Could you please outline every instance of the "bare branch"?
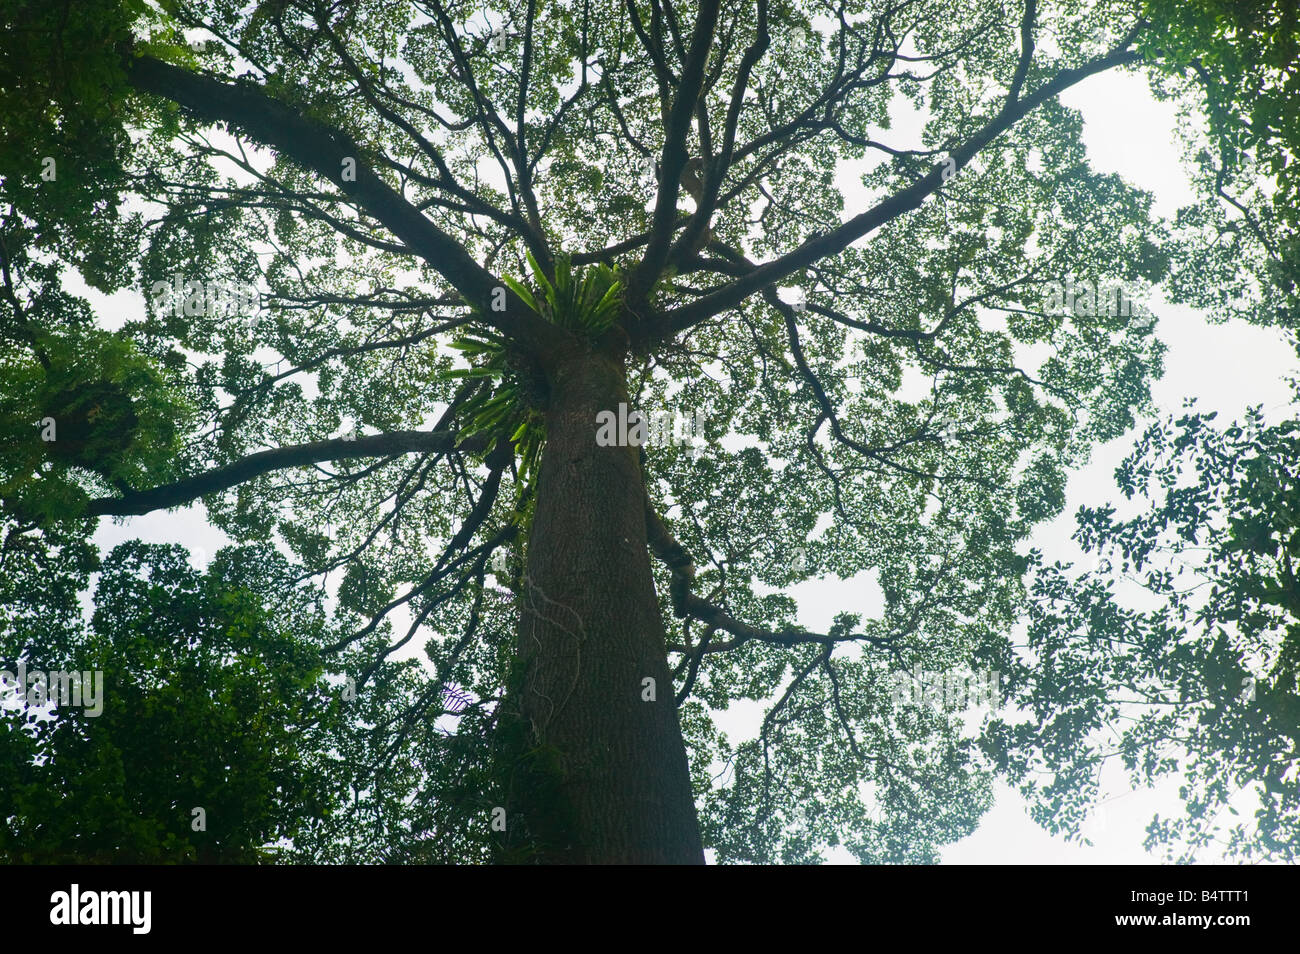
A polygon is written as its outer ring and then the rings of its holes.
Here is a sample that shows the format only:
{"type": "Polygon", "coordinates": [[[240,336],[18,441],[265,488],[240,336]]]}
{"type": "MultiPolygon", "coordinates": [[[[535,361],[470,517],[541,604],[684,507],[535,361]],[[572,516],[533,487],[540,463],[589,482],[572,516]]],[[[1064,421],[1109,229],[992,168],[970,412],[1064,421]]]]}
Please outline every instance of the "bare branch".
{"type": "MultiPolygon", "coordinates": [[[[268,450],[252,454],[234,463],[170,484],[113,498],[100,498],[90,501],[86,511],[87,516],[115,516],[138,515],[186,504],[208,494],[216,493],[273,471],[331,461],[357,458],[391,456],[414,452],[449,452],[457,446],[455,431],[402,431],[347,439],[339,438],[268,450]]],[[[467,438],[459,445],[464,449],[482,449],[485,445],[481,439],[467,438]]]]}

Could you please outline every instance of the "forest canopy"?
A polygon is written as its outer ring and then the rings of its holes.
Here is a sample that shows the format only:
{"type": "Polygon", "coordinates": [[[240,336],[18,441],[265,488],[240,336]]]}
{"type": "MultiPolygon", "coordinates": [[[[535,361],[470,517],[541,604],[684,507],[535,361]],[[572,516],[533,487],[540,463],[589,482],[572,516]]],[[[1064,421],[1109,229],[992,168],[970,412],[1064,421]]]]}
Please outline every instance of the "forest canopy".
{"type": "Polygon", "coordinates": [[[104,713],[5,711],[0,856],[30,859],[30,832],[56,830],[47,859],[674,862],[813,862],[840,848],[863,862],[928,862],[979,824],[999,778],[1020,785],[1044,825],[1078,833],[1104,760],[1119,756],[1138,783],[1181,772],[1187,818],[1152,826],[1150,843],[1181,855],[1203,847],[1236,789],[1257,786],[1261,814],[1229,836],[1238,855],[1292,858],[1297,817],[1293,429],[1253,418],[1220,430],[1198,413],[1150,426],[1151,390],[1167,355],[1155,300],[1291,331],[1296,313],[1296,12],[1284,3],[862,0],[505,0],[490,9],[457,0],[12,0],[0,25],[0,663],[105,674],[104,713]],[[1108,72],[1134,73],[1176,103],[1196,202],[1163,218],[1149,193],[1089,164],[1080,116],[1060,96],[1108,72]],[[1080,540],[1114,556],[1086,575],[1045,563],[1030,535],[1064,509],[1066,479],[1100,443],[1144,431],[1119,485],[1151,508],[1124,522],[1100,500],[1080,511],[1080,540]],[[235,544],[199,571],[176,549],[134,542],[101,555],[91,539],[102,522],[196,505],[235,544]],[[812,579],[871,579],[880,605],[813,631],[789,589],[812,579]],[[1165,563],[1209,541],[1186,572],[1208,581],[1193,599],[1165,563]],[[1156,609],[1129,608],[1112,586],[1139,572],[1156,609]],[[760,714],[745,737],[728,736],[721,717],[749,706],[760,714]]]}

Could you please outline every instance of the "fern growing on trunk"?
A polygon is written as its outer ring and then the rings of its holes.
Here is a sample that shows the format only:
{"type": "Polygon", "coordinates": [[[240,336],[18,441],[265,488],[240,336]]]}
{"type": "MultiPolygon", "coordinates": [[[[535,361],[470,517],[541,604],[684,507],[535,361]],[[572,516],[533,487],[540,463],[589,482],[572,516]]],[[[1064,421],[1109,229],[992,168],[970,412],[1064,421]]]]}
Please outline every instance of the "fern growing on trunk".
{"type": "MultiPolygon", "coordinates": [[[[468,400],[462,412],[462,438],[485,437],[485,455],[503,439],[513,444],[518,461],[518,480],[526,488],[535,472],[546,437],[544,412],[548,390],[544,374],[534,361],[509,346],[503,337],[492,332],[476,330],[458,336],[451,344],[465,355],[471,366],[449,372],[446,377],[486,381],[468,400]]],[[[502,281],[532,310],[547,321],[571,333],[594,340],[612,327],[621,306],[623,283],[617,270],[601,263],[575,274],[566,255],[557,257],[553,284],[531,253],[526,258],[535,278],[535,290],[507,276],[502,281]]]]}

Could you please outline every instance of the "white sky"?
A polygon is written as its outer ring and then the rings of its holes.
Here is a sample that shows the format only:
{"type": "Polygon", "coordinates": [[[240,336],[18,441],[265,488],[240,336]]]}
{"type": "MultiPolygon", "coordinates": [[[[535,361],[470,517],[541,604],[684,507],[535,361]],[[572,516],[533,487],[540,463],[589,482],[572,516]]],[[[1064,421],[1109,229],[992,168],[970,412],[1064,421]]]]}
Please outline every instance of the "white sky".
{"type": "MultiPolygon", "coordinates": [[[[1196,397],[1204,409],[1220,411],[1220,420],[1238,417],[1247,406],[1261,404],[1273,412],[1289,405],[1290,395],[1282,377],[1297,370],[1295,357],[1278,332],[1252,327],[1238,321],[1212,327],[1198,311],[1154,303],[1159,322],[1155,332],[1169,347],[1165,376],[1152,389],[1161,409],[1176,410],[1184,397],[1196,397]]],[[[975,833],[941,852],[945,863],[1151,863],[1158,860],[1141,850],[1145,826],[1158,809],[1168,813],[1177,810],[1176,781],[1154,791],[1130,792],[1122,773],[1111,773],[1103,787],[1104,810],[1088,828],[1094,845],[1090,848],[1049,835],[1029,818],[1019,795],[1000,785],[996,802],[975,833]]],[[[1063,97],[1065,104],[1081,110],[1085,119],[1084,140],[1095,169],[1114,172],[1156,195],[1156,213],[1169,214],[1192,198],[1181,164],[1173,105],[1154,102],[1142,76],[1113,72],[1089,79],[1063,97]]],[[[1051,559],[1077,560],[1081,555],[1069,539],[1074,530],[1074,513],[1080,504],[1115,499],[1112,469],[1129,452],[1133,433],[1094,450],[1093,462],[1072,476],[1062,517],[1041,527],[1032,540],[1051,559]]],[[[105,551],[126,539],[179,543],[191,549],[195,564],[205,565],[215,551],[230,541],[206,522],[201,506],[102,524],[95,540],[105,551]]],[[[789,591],[800,602],[800,622],[812,629],[826,628],[838,611],[869,611],[873,587],[863,578],[845,582],[808,581],[789,591]]],[[[106,325],[115,326],[141,306],[140,296],[126,291],[105,299],[74,279],[68,285],[96,305],[106,325]]],[[[746,736],[762,715],[757,706],[743,705],[723,714],[720,722],[731,737],[746,736]]],[[[853,862],[842,849],[832,855],[835,862],[853,862]]]]}

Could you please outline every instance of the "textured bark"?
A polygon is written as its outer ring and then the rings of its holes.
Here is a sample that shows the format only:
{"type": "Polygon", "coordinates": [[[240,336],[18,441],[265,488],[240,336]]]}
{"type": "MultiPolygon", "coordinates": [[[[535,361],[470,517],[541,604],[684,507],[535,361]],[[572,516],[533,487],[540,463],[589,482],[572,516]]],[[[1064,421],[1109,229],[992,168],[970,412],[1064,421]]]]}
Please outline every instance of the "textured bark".
{"type": "Polygon", "coordinates": [[[508,748],[510,758],[508,824],[527,834],[528,854],[510,859],[550,863],[704,863],[684,745],[667,665],[664,627],[654,589],[646,541],[644,495],[637,447],[597,447],[597,414],[628,400],[622,359],[600,351],[584,351],[558,359],[549,371],[548,439],[538,477],[537,505],[529,539],[518,636],[518,667],[507,717],[516,720],[516,742],[508,748]],[[642,699],[646,678],[654,679],[656,701],[642,699]]]}

